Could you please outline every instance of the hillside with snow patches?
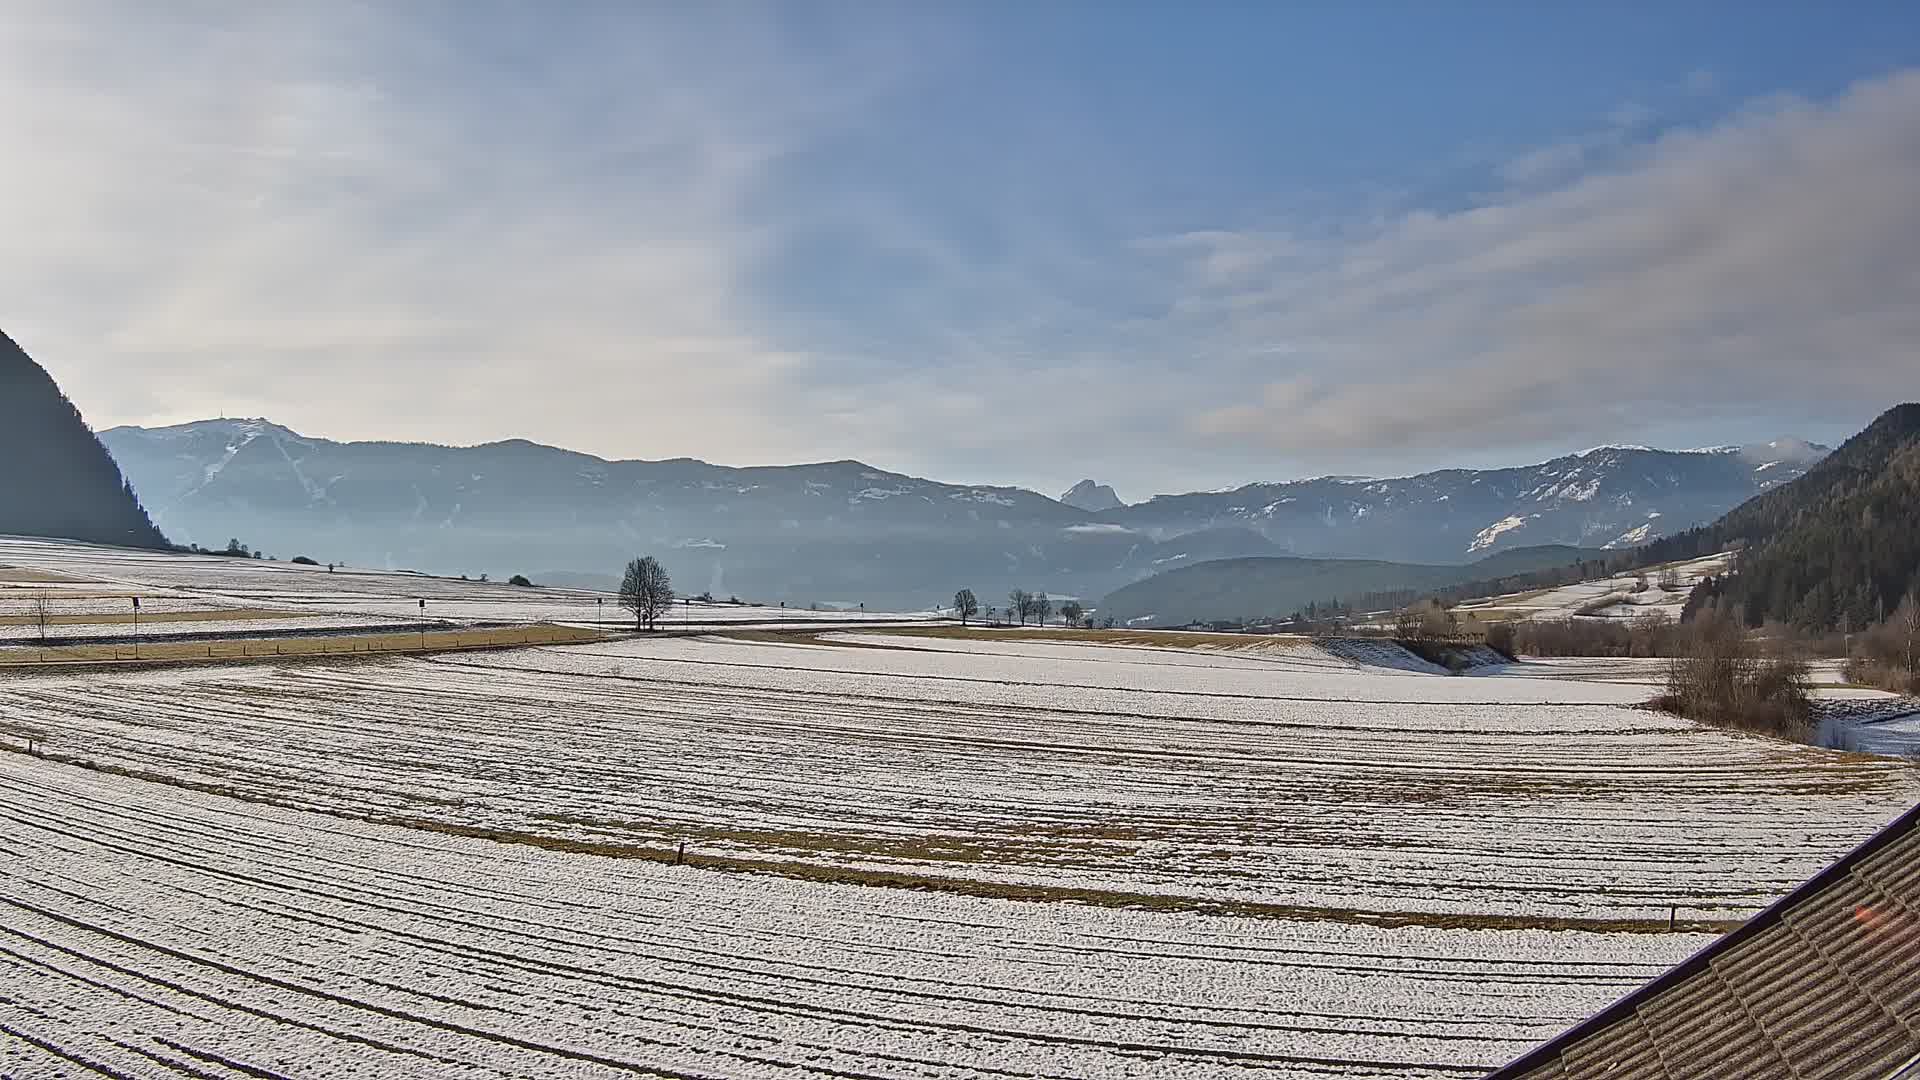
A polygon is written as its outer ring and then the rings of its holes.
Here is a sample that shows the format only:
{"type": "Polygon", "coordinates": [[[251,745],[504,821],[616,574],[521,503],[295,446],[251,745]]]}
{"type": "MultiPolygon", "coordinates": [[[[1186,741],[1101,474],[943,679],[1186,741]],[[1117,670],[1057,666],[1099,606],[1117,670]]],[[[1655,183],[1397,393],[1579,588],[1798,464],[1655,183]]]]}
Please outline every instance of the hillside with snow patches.
{"type": "Polygon", "coordinates": [[[161,526],[178,540],[218,547],[232,537],[277,554],[454,573],[526,573],[600,583],[637,550],[660,554],[685,590],[793,602],[928,608],[966,584],[990,604],[1014,585],[1092,599],[1157,573],[1213,559],[1290,555],[1462,564],[1517,547],[1627,547],[1715,518],[1750,496],[1800,475],[1825,449],[1793,441],[1686,451],[1604,446],[1531,466],[1489,470],[1446,470],[1393,479],[1328,477],[1159,497],[1125,506],[1106,485],[1088,482],[1065,494],[1081,507],[1015,487],[946,484],[850,461],[738,469],[694,460],[614,461],[516,439],[473,447],[316,439],[264,420],[222,420],[152,429],[122,426],[101,436],[161,526]]]}
{"type": "Polygon", "coordinates": [[[1636,446],[1599,446],[1536,465],[1490,470],[1444,470],[1399,478],[1325,477],[1291,482],[1254,484],[1228,491],[1161,496],[1105,516],[1155,537],[1228,526],[1251,528],[1292,553],[1424,562],[1458,562],[1509,548],[1555,544],[1607,548],[1629,547],[1712,519],[1758,493],[1797,477],[1824,455],[1826,448],[1793,439],[1747,446],[1668,451],[1636,446]]]}

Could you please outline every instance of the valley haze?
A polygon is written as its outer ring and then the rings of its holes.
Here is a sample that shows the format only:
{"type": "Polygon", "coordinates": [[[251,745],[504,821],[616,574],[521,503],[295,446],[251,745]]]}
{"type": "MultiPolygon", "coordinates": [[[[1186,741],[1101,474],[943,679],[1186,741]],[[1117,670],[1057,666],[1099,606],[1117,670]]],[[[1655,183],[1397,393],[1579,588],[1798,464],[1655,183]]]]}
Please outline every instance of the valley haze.
{"type": "Polygon", "coordinates": [[[1017,487],[947,484],[850,461],[740,468],[691,460],[613,461],[517,439],[465,448],[394,442],[343,443],[305,436],[263,419],[221,419],[155,429],[119,426],[100,434],[158,524],[179,542],[218,548],[231,537],[278,555],[499,577],[521,572],[602,586],[634,551],[656,552],[686,589],[763,600],[916,609],[945,604],[962,584],[996,605],[1011,587],[1034,588],[1096,604],[1114,590],[1150,575],[1214,559],[1288,555],[1461,565],[1524,547],[1625,548],[1711,520],[1749,497],[1801,475],[1825,450],[1797,439],[1688,451],[1602,446],[1530,466],[1484,470],[1453,469],[1391,479],[1326,477],[1171,495],[1093,512],[1017,487]]]}

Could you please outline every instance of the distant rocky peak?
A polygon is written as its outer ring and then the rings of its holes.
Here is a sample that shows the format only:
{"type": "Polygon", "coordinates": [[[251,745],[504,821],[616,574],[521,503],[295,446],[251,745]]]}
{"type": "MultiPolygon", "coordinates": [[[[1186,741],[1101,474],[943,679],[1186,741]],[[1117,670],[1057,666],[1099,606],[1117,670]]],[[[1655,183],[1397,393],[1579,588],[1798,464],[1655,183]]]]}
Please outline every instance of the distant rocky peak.
{"type": "Polygon", "coordinates": [[[1083,479],[1059,497],[1059,502],[1089,513],[1098,513],[1122,508],[1126,505],[1117,495],[1111,486],[1097,483],[1091,479],[1083,479]]]}

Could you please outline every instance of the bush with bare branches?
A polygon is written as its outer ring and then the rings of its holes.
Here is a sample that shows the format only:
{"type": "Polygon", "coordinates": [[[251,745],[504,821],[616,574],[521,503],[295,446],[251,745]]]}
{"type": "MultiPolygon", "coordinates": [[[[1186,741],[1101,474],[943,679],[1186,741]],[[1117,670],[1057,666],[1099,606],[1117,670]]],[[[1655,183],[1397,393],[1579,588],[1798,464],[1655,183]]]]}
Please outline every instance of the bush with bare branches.
{"type": "Polygon", "coordinates": [[[1677,651],[1669,667],[1667,692],[1655,701],[1657,708],[1706,723],[1805,741],[1812,732],[1810,682],[1806,662],[1789,655],[1768,656],[1738,622],[1720,615],[1695,620],[1679,630],[1677,651]]]}

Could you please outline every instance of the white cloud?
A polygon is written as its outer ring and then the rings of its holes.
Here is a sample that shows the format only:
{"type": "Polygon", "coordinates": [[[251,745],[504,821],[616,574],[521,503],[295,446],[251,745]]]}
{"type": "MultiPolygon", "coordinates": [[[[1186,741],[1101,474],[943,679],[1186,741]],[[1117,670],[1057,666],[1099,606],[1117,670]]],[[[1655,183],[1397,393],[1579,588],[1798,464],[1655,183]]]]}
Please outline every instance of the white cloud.
{"type": "Polygon", "coordinates": [[[1404,447],[1460,449],[1620,433],[1730,411],[1788,407],[1806,416],[1861,418],[1919,391],[1920,202],[1920,74],[1908,73],[1857,86],[1831,104],[1770,100],[1708,130],[1674,132],[1635,150],[1619,165],[1449,213],[1415,212],[1385,222],[1360,242],[1329,251],[1311,268],[1280,275],[1249,274],[1222,288],[1207,266],[1194,269],[1188,306],[1232,313],[1239,340],[1312,341],[1311,356],[1269,371],[1262,396],[1242,393],[1190,417],[1189,430],[1308,454],[1404,447]]]}
{"type": "Polygon", "coordinates": [[[0,139],[15,150],[0,177],[0,323],[49,366],[97,424],[259,413],[318,435],[476,441],[522,435],[620,457],[692,455],[737,463],[856,457],[947,479],[1060,488],[1086,474],[1160,491],[1289,473],[1304,465],[1399,470],[1466,450],[1646,439],[1647,425],[1776,407],[1816,419],[1858,421],[1914,385],[1920,226],[1920,74],[1883,78],[1823,104],[1768,99],[1698,131],[1658,134],[1650,111],[1623,105],[1599,128],[1524,151],[1479,180],[1502,189],[1471,204],[1379,211],[1380,193],[1292,191],[1285,175],[1233,178],[1273,188],[1238,200],[1156,203],[1200,167],[1115,138],[1070,99],[1003,102],[970,132],[922,131],[913,88],[975,99],[973,73],[944,71],[949,26],[862,18],[805,34],[740,9],[575,9],[562,19],[537,6],[273,5],[242,7],[74,3],[13,7],[0,31],[0,139]]]}
{"type": "Polygon", "coordinates": [[[174,5],[77,5],[34,9],[0,36],[0,141],[16,149],[0,176],[0,233],[9,239],[0,274],[0,321],[50,367],[96,422],[184,420],[216,411],[259,413],[333,437],[399,436],[467,441],[529,433],[612,452],[675,454],[706,445],[742,457],[804,454],[764,421],[791,404],[784,391],[812,359],[760,333],[743,284],[777,238],[748,211],[774,166],[891,76],[887,64],[787,58],[759,27],[534,19],[524,27],[493,19],[486,34],[385,9],[331,5],[232,9],[203,21],[174,5]]]}

